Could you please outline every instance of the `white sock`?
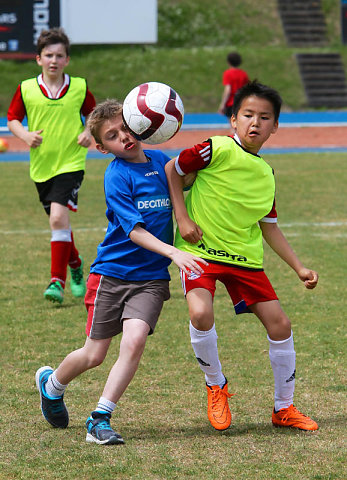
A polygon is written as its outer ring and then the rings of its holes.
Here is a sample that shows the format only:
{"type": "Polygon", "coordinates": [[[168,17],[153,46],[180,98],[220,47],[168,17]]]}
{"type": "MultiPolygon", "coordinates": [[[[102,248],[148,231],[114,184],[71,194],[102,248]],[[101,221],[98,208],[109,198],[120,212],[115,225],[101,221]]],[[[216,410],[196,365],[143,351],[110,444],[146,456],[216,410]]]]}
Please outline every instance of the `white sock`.
{"type": "Polygon", "coordinates": [[[215,325],[208,331],[201,331],[196,329],[190,322],[189,328],[190,332],[191,342],[195,355],[199,363],[200,368],[205,374],[205,380],[208,385],[218,385],[222,388],[225,383],[225,378],[222,372],[221,365],[218,354],[217,341],[218,337],[216,332],[215,325]]]}
{"type": "Polygon", "coordinates": [[[97,407],[95,410],[95,411],[105,413],[105,412],[108,413],[112,414],[116,406],[116,403],[113,402],[104,397],[100,397],[97,407]]]}
{"type": "Polygon", "coordinates": [[[57,380],[56,376],[56,372],[54,371],[49,377],[45,385],[45,390],[49,397],[59,397],[63,395],[67,386],[62,384],[57,380]]]}
{"type": "Polygon", "coordinates": [[[58,230],[52,230],[51,233],[51,242],[57,241],[64,242],[71,242],[71,229],[62,229],[58,230]]]}
{"type": "Polygon", "coordinates": [[[267,336],[270,345],[269,350],[269,356],[274,376],[275,392],[274,391],[275,408],[276,412],[282,408],[288,408],[293,402],[295,383],[296,356],[294,348],[293,335],[291,332],[291,336],[287,340],[277,341],[272,340],[267,336]]]}

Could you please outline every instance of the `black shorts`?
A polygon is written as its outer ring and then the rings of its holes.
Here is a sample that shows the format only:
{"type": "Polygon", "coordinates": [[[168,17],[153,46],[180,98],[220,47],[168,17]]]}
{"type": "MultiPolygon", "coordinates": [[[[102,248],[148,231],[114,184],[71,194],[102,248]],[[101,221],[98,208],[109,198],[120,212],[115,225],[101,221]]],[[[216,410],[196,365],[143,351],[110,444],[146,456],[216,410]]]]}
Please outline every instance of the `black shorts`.
{"type": "Polygon", "coordinates": [[[50,206],[52,202],[60,204],[67,207],[73,211],[77,211],[78,193],[82,183],[85,171],[81,170],[80,171],[65,173],[53,177],[45,182],[35,182],[36,187],[39,194],[39,198],[47,214],[50,215],[50,206]]]}

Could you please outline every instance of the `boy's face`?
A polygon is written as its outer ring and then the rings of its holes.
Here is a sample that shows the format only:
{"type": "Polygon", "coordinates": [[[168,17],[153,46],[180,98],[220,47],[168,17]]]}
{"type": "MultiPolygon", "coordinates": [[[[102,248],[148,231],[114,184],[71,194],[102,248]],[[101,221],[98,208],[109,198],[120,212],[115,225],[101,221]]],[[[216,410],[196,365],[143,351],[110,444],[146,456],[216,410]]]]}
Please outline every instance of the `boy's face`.
{"type": "Polygon", "coordinates": [[[113,118],[105,121],[101,126],[99,132],[99,136],[102,142],[96,144],[96,148],[101,152],[106,154],[110,153],[131,162],[137,163],[146,161],[145,155],[144,155],[141,144],[129,131],[125,126],[123,122],[122,115],[120,114],[113,118]]]}
{"type": "Polygon", "coordinates": [[[61,43],[49,45],[42,49],[41,54],[36,56],[36,60],[38,64],[42,67],[43,76],[48,77],[52,79],[57,79],[61,77],[65,68],[69,62],[69,56],[67,56],[65,46],[61,43]]]}
{"type": "Polygon", "coordinates": [[[263,144],[269,137],[273,133],[275,133],[278,127],[278,121],[275,121],[275,118],[273,106],[271,102],[263,98],[253,95],[245,98],[242,102],[236,117],[233,115],[231,119],[232,126],[234,127],[243,147],[248,151],[252,153],[257,154],[263,144]]]}

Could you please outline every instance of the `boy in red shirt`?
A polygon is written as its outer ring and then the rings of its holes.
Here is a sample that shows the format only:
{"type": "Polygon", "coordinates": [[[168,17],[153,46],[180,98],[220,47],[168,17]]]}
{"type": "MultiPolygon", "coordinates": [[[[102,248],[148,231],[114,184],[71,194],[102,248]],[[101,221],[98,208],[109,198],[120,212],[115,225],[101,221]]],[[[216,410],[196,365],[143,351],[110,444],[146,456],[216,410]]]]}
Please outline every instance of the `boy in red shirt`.
{"type": "Polygon", "coordinates": [[[223,73],[223,80],[224,90],[222,96],[221,102],[219,107],[218,112],[225,115],[230,121],[232,114],[232,108],[236,91],[243,86],[249,82],[249,78],[246,72],[238,67],[242,64],[242,59],[239,54],[235,52],[230,52],[227,57],[227,61],[230,67],[223,73]]]}

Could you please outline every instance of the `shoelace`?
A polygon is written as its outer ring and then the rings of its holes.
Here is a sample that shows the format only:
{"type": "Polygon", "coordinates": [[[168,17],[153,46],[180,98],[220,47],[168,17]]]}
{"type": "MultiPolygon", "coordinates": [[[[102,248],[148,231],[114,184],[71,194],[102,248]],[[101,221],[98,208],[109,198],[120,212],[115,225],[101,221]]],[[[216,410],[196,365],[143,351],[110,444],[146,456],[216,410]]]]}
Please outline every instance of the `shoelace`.
{"type": "Polygon", "coordinates": [[[56,400],[58,401],[51,401],[50,404],[50,409],[52,412],[53,413],[58,414],[62,412],[63,410],[63,406],[61,400],[56,400]]]}
{"type": "Polygon", "coordinates": [[[83,273],[81,267],[79,267],[75,269],[71,269],[71,275],[75,283],[80,284],[83,278],[83,273]]]}
{"type": "Polygon", "coordinates": [[[297,418],[305,419],[308,418],[310,418],[298,411],[294,405],[291,405],[288,409],[285,415],[281,418],[281,422],[286,422],[291,415],[292,414],[296,415],[297,418]]]}
{"type": "Polygon", "coordinates": [[[212,407],[213,409],[218,402],[221,396],[224,396],[228,398],[232,397],[235,394],[229,394],[231,393],[221,390],[223,389],[220,389],[216,390],[212,390],[212,407]]]}
{"type": "Polygon", "coordinates": [[[48,288],[53,289],[60,291],[60,289],[58,285],[56,284],[58,283],[52,282],[48,285],[47,289],[48,288]]]}
{"type": "Polygon", "coordinates": [[[98,422],[94,427],[99,428],[105,430],[113,430],[109,422],[105,421],[106,420],[102,420],[98,422]]]}

